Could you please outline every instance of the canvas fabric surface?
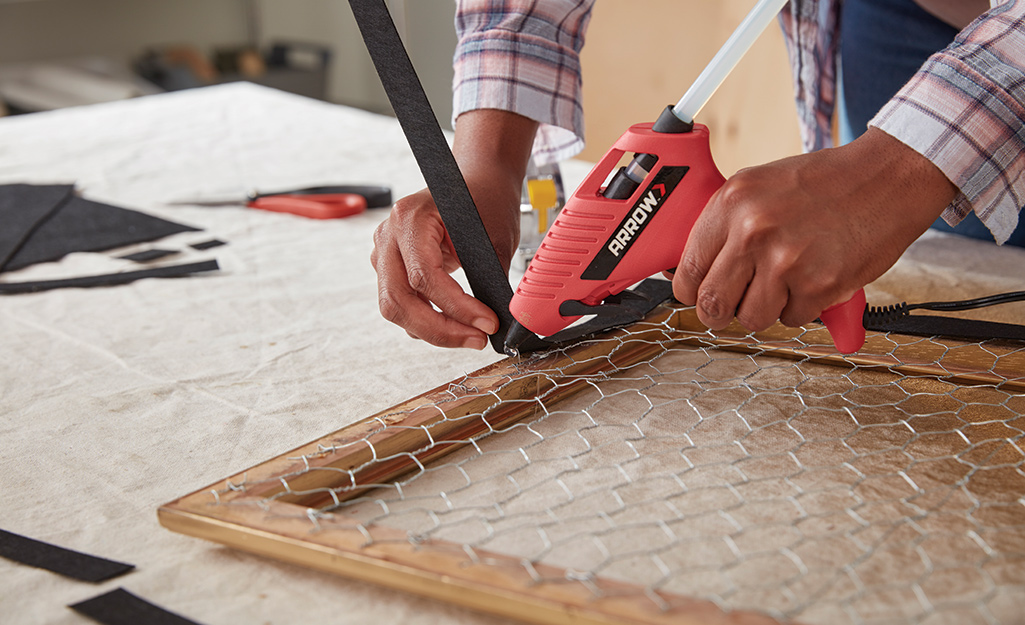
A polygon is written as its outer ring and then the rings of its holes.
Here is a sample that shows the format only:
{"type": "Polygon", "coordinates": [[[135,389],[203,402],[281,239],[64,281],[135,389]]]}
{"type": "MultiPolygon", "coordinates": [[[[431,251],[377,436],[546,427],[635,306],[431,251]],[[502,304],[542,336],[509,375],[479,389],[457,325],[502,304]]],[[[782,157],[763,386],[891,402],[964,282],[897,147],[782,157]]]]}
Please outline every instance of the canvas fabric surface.
{"type": "MultiPolygon", "coordinates": [[[[413,340],[378,314],[375,277],[369,261],[373,231],[388,212],[375,210],[345,220],[321,221],[240,208],[169,207],[163,203],[188,197],[343,182],[391,185],[397,199],[424,185],[395,120],[242,83],[82,108],[0,120],[0,183],[75,183],[96,200],[132,206],[204,229],[203,236],[231,241],[216,251],[222,271],[182,280],[149,280],[103,289],[73,290],[0,297],[0,437],[5,451],[0,457],[0,528],[137,566],[135,573],[95,586],[0,560],[0,613],[15,623],[83,623],[67,606],[119,587],[204,624],[324,622],[338,623],[495,624],[507,621],[246,554],[167,531],[157,524],[156,507],[498,360],[494,351],[441,350],[413,340]]],[[[936,234],[917,243],[896,268],[866,290],[872,303],[970,297],[1020,288],[1025,252],[936,234]]],[[[59,276],[66,261],[12,271],[12,280],[59,276]]],[[[979,317],[1021,322],[1021,307],[979,312],[979,317]]],[[[587,166],[571,163],[564,168],[568,187],[581,180],[587,166]]],[[[132,262],[112,257],[89,261],[108,269],[132,262]]]]}

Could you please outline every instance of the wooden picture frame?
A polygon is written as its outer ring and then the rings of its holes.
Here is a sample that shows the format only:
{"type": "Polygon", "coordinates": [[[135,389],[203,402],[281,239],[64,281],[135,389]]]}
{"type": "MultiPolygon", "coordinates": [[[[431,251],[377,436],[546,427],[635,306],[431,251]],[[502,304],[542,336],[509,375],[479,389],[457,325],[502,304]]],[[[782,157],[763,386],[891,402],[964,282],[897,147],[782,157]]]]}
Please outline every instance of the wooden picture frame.
{"type": "Polygon", "coordinates": [[[714,336],[702,328],[692,310],[663,304],[639,324],[537,359],[507,359],[348,426],[159,508],[159,521],[168,529],[269,557],[531,623],[558,624],[774,623],[774,619],[754,612],[726,612],[712,602],[648,592],[624,582],[598,578],[582,583],[543,583],[539,580],[566,579],[565,571],[546,566],[525,567],[519,558],[473,550],[470,554],[460,545],[431,539],[428,544],[413,544],[400,530],[333,519],[329,527],[318,528],[317,511],[427,465],[478,438],[536,414],[538,396],[549,402],[571,396],[588,385],[582,376],[613,369],[620,370],[653,357],[678,342],[833,364],[843,367],[857,366],[938,378],[950,382],[1025,392],[1025,350],[1013,345],[992,346],[870,333],[864,350],[845,357],[834,351],[824,328],[792,329],[778,326],[752,337],[736,325],[714,336]]]}

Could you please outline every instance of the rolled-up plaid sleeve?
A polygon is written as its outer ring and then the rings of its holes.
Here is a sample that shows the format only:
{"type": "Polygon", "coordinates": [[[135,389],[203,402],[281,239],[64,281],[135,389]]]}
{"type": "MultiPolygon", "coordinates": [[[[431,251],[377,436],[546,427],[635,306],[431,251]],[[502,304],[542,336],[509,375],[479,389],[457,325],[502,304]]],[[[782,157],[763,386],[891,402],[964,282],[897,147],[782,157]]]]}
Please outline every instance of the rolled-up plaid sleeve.
{"type": "Polygon", "coordinates": [[[962,31],[949,47],[931,57],[908,83],[877,115],[870,123],[905,143],[935,163],[961,191],[942,216],[949,224],[955,224],[973,210],[992,232],[998,243],[1003,243],[1015,229],[1025,197],[1025,0],[1010,0],[990,10],[962,31]]]}
{"type": "Polygon", "coordinates": [[[454,58],[454,99],[453,120],[466,111],[486,108],[508,110],[541,122],[534,146],[535,158],[542,162],[562,160],[576,154],[583,146],[584,124],[581,92],[582,82],[579,56],[594,0],[458,0],[456,18],[458,42],[454,58]]]}

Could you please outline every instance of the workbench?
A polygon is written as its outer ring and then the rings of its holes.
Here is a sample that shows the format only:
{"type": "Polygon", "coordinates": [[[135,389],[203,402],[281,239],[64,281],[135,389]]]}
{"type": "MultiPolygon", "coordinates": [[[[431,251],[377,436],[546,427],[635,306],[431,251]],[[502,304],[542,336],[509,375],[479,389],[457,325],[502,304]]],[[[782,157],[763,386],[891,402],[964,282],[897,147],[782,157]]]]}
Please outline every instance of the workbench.
{"type": "MultiPolygon", "coordinates": [[[[412,339],[378,314],[375,275],[369,261],[374,229],[388,214],[383,208],[342,220],[320,221],[238,207],[210,208],[168,205],[173,200],[330,183],[388,184],[396,199],[423,187],[423,181],[395,120],[243,83],[0,120],[0,182],[75,183],[86,197],[139,210],[204,229],[193,238],[218,238],[228,244],[209,251],[222,265],[219,272],[172,280],[146,280],[110,288],[68,289],[0,298],[0,432],[0,528],[73,549],[137,565],[135,572],[94,586],[0,559],[0,614],[10,623],[88,623],[66,606],[120,587],[200,623],[501,623],[501,619],[258,557],[171,532],[158,525],[156,510],[160,505],[500,359],[493,351],[442,350],[412,339]]],[[[867,289],[870,302],[919,301],[942,292],[949,300],[1022,288],[1025,251],[928,234],[888,274],[867,289]]],[[[46,277],[84,266],[116,270],[122,262],[110,256],[97,259],[73,255],[52,266],[27,268],[5,279],[46,277]]],[[[1025,321],[1020,305],[977,317],[1025,321]]],[[[587,166],[573,163],[564,168],[569,188],[581,178],[587,166]]]]}

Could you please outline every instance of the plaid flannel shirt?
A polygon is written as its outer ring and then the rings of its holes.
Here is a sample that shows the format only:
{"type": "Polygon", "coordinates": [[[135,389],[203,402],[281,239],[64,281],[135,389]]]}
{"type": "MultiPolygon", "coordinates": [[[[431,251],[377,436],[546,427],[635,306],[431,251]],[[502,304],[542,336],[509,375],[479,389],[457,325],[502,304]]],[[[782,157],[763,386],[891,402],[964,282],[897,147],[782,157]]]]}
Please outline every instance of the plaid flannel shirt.
{"type": "MultiPolygon", "coordinates": [[[[1025,0],[992,1],[997,5],[962,31],[952,45],[932,56],[914,77],[870,122],[932,160],[961,191],[943,215],[953,225],[973,209],[1001,243],[1015,228],[1025,195],[1025,0]]],[[[594,0],[458,0],[456,24],[459,41],[455,55],[454,116],[469,110],[487,108],[510,110],[541,122],[534,153],[542,160],[562,160],[580,151],[584,134],[579,56],[594,0]]],[[[779,16],[790,57],[804,148],[809,151],[831,146],[831,121],[835,103],[839,0],[793,0],[779,16]]]]}

